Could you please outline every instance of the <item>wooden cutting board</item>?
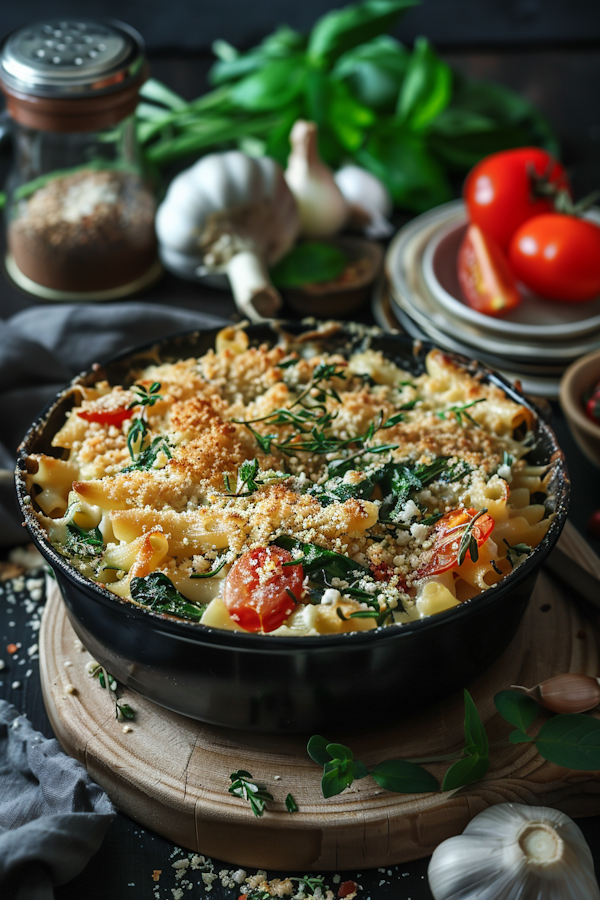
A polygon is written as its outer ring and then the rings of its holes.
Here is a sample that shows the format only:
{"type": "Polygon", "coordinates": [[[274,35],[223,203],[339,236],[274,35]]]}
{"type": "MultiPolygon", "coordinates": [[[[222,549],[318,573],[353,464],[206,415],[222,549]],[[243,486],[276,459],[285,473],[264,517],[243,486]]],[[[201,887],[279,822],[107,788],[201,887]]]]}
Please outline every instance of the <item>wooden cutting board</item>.
{"type": "MultiPolygon", "coordinates": [[[[507,801],[555,807],[572,816],[600,814],[600,773],[574,772],[541,760],[532,744],[507,745],[493,751],[491,768],[484,780],[454,792],[416,795],[389,794],[367,777],[339,796],[324,800],[320,790],[320,770],[306,754],[306,736],[272,736],[233,731],[191,720],[162,708],[127,689],[122,699],[137,711],[129,733],[115,719],[112,699],[85,670],[90,657],[73,632],[55,582],[51,582],[40,635],[40,665],[45,702],[52,726],[65,751],[81,761],[94,779],[106,789],[118,808],[137,821],[182,846],[232,864],[281,870],[327,871],[387,866],[429,855],[442,840],[461,832],[471,818],[490,805],[507,801]],[[228,793],[229,775],[240,768],[250,771],[275,797],[262,818],[255,818],[247,804],[228,793]],[[300,810],[290,815],[284,801],[291,792],[300,810]]],[[[597,613],[578,604],[572,589],[564,588],[548,568],[542,572],[520,630],[510,647],[485,674],[468,686],[487,729],[490,743],[505,741],[511,728],[495,711],[493,694],[514,684],[532,686],[552,675],[570,671],[598,675],[600,632],[597,613]]],[[[396,725],[362,734],[326,734],[328,739],[348,744],[368,767],[383,759],[447,754],[462,748],[464,709],[462,691],[396,725]]],[[[600,594],[600,563],[571,526],[567,526],[557,548],[563,574],[572,558],[582,559],[600,594]]],[[[441,782],[447,764],[429,766],[441,782]]]]}

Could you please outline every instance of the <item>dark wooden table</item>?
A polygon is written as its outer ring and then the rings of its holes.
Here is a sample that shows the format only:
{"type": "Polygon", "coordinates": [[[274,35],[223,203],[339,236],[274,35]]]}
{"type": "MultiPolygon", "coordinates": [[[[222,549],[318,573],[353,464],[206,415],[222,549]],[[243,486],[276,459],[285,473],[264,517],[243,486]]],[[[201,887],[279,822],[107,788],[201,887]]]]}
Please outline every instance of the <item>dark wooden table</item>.
{"type": "MultiPolygon", "coordinates": [[[[600,105],[592,103],[590,86],[600,81],[600,54],[597,47],[478,53],[453,51],[445,58],[470,75],[498,79],[530,96],[550,118],[563,140],[566,161],[572,170],[577,196],[600,185],[600,105]]],[[[172,864],[185,853],[153,832],[118,814],[98,852],[78,878],[56,890],[56,900],[173,900],[178,884],[172,864]],[[153,870],[163,870],[158,882],[152,881],[153,870]]],[[[0,657],[7,665],[0,673],[0,696],[27,714],[43,735],[52,736],[41,695],[36,655],[27,655],[27,649],[37,642],[36,624],[42,604],[32,600],[26,584],[15,595],[12,582],[4,582],[0,596],[0,657]],[[17,656],[9,657],[5,650],[7,644],[19,642],[23,645],[17,656]]],[[[324,879],[335,888],[333,874],[357,880],[363,886],[362,900],[431,900],[426,875],[427,859],[379,870],[363,871],[358,860],[355,872],[328,873],[324,879]]],[[[589,516],[600,504],[600,472],[585,459],[573,441],[559,408],[554,406],[554,425],[566,454],[573,481],[572,522],[583,533],[589,516]]],[[[167,275],[140,299],[204,311],[228,317],[235,312],[230,295],[202,289],[167,275]]],[[[206,59],[169,57],[153,60],[153,74],[190,99],[203,91],[207,63],[206,59]]],[[[5,276],[0,278],[0,318],[5,318],[38,302],[13,286],[5,276]]],[[[600,816],[578,820],[600,869],[600,816]]],[[[223,888],[217,878],[209,895],[217,900],[236,899],[239,891],[223,888]]],[[[197,872],[191,890],[184,890],[184,897],[193,900],[207,893],[197,872]]],[[[0,163],[5,170],[9,157],[3,148],[0,163]]],[[[307,874],[269,872],[269,877],[307,874]]],[[[232,867],[214,860],[216,871],[232,867]]],[[[370,320],[368,307],[360,313],[361,320],[370,320]]],[[[590,540],[599,553],[600,541],[590,540]]]]}

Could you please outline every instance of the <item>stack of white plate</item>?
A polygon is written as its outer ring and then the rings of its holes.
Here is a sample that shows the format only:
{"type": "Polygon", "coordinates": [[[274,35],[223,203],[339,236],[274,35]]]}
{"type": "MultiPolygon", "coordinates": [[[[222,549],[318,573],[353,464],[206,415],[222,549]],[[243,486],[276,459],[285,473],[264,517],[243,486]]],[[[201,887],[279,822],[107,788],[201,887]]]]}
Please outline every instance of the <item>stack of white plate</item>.
{"type": "MultiPolygon", "coordinates": [[[[578,357],[600,347],[600,297],[585,303],[558,303],[527,294],[519,307],[501,318],[484,315],[469,307],[463,300],[456,272],[457,252],[468,223],[463,201],[455,201],[436,208],[414,219],[396,234],[387,252],[385,281],[376,292],[373,302],[373,312],[378,323],[387,330],[399,327],[413,337],[428,340],[443,348],[475,358],[520,383],[525,391],[552,399],[557,398],[560,377],[569,364],[578,357]]],[[[600,210],[587,213],[592,220],[600,223],[600,210]]]]}

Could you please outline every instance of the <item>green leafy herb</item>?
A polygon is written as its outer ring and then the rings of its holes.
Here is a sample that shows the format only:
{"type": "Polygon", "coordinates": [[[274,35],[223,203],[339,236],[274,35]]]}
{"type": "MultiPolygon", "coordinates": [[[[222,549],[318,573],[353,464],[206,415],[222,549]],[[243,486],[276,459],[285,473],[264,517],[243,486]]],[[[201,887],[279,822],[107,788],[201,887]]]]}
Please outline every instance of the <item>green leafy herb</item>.
{"type": "Polygon", "coordinates": [[[480,398],[465,404],[452,406],[445,410],[436,413],[437,417],[445,421],[449,413],[454,415],[458,423],[462,426],[465,424],[463,418],[468,420],[476,427],[480,427],[478,422],[466,411],[479,403],[486,401],[486,398],[480,398]]]}
{"type": "Polygon", "coordinates": [[[134,462],[120,471],[123,473],[139,470],[147,470],[156,466],[157,459],[161,453],[168,459],[172,458],[171,450],[168,439],[164,436],[160,435],[154,438],[149,446],[139,452],[136,457],[135,450],[135,444],[138,442],[134,439],[130,440],[133,430],[137,423],[142,423],[143,427],[139,430],[139,434],[146,435],[146,429],[145,424],[142,419],[135,419],[130,429],[127,441],[131,456],[134,462]]]}
{"type": "Polygon", "coordinates": [[[313,876],[305,875],[300,878],[291,878],[292,881],[298,881],[299,887],[299,891],[302,890],[302,892],[310,897],[314,897],[318,890],[323,897],[325,893],[330,887],[325,883],[324,876],[313,876]]]}
{"type": "Polygon", "coordinates": [[[517,732],[510,733],[509,739],[514,743],[523,742],[531,740],[525,733],[535,720],[539,712],[539,706],[533,698],[515,691],[504,690],[496,694],[494,698],[494,704],[502,717],[516,728],[517,732]]]}
{"type": "Polygon", "coordinates": [[[249,803],[253,812],[256,817],[262,817],[264,813],[266,802],[274,800],[272,796],[262,785],[257,784],[251,780],[253,777],[250,773],[244,770],[239,770],[230,775],[231,785],[227,791],[249,803]]]}
{"type": "Polygon", "coordinates": [[[518,543],[514,545],[510,545],[507,540],[503,538],[503,541],[507,547],[506,556],[512,568],[514,568],[519,556],[529,555],[533,552],[531,547],[523,543],[518,543]]]}
{"type": "Polygon", "coordinates": [[[514,456],[506,451],[503,451],[502,465],[505,466],[511,467],[515,460],[514,456]]]}
{"type": "Polygon", "coordinates": [[[465,739],[465,747],[463,751],[463,758],[456,761],[447,771],[443,780],[442,791],[449,791],[469,783],[480,780],[487,772],[490,764],[489,755],[489,744],[486,732],[475,705],[468,691],[464,690],[465,706],[465,721],[464,725],[465,739]]]}
{"type": "Polygon", "coordinates": [[[473,529],[475,524],[483,515],[487,513],[487,508],[483,508],[474,516],[466,526],[462,534],[457,557],[457,562],[458,566],[462,565],[468,552],[472,562],[477,562],[479,554],[477,541],[473,533],[473,529]]]}
{"type": "Polygon", "coordinates": [[[99,528],[94,528],[90,530],[85,530],[72,521],[71,523],[66,526],[66,541],[62,548],[63,552],[67,555],[85,559],[97,558],[101,556],[104,550],[104,543],[102,534],[99,528]]]}
{"type": "Polygon", "coordinates": [[[97,663],[92,663],[88,671],[90,676],[97,679],[101,687],[108,690],[115,705],[115,718],[118,720],[126,719],[131,720],[135,719],[135,710],[130,706],[119,699],[117,694],[119,687],[117,682],[112,675],[110,675],[104,667],[97,663]]]}
{"type": "Polygon", "coordinates": [[[156,612],[168,614],[181,618],[199,621],[206,608],[205,605],[195,604],[187,600],[175,587],[170,579],[163,572],[153,572],[142,578],[135,577],[131,579],[130,588],[132,599],[156,612]]]}
{"type": "Polygon", "coordinates": [[[161,385],[159,382],[155,382],[148,388],[140,384],[135,384],[129,389],[137,395],[136,400],[131,403],[128,408],[131,409],[137,406],[147,407],[151,407],[159,400],[163,399],[159,392],[161,385]]]}
{"type": "Polygon", "coordinates": [[[298,811],[298,807],[291,793],[288,793],[285,800],[286,808],[288,812],[293,813],[298,811]]]}
{"type": "Polygon", "coordinates": [[[294,288],[310,283],[320,283],[334,280],[340,276],[348,264],[348,258],[345,252],[331,244],[316,242],[304,242],[296,246],[270,270],[271,279],[278,288],[294,288]]]}
{"type": "Polygon", "coordinates": [[[300,556],[296,557],[291,561],[282,565],[289,566],[302,564],[305,575],[312,575],[323,570],[330,578],[346,579],[348,576],[368,574],[370,570],[355,562],[346,556],[311,543],[305,543],[284,535],[276,539],[275,544],[289,551],[300,551],[300,556]]]}
{"type": "Polygon", "coordinates": [[[283,361],[277,364],[275,368],[285,369],[289,368],[298,364],[299,358],[292,357],[292,358],[283,361]]]}
{"type": "Polygon", "coordinates": [[[377,764],[370,772],[372,778],[382,787],[386,790],[398,793],[410,793],[433,792],[439,790],[439,784],[436,778],[425,769],[414,763],[403,760],[391,759],[377,764]]]}
{"type": "Polygon", "coordinates": [[[130,424],[127,436],[127,445],[131,459],[135,461],[142,450],[148,430],[147,422],[142,415],[133,419],[130,424]]]}
{"type": "Polygon", "coordinates": [[[555,716],[543,724],[535,739],[536,748],[543,758],[558,765],[582,771],[592,771],[600,769],[600,721],[584,714],[565,714],[555,716]]]}
{"type": "Polygon", "coordinates": [[[200,579],[213,577],[219,573],[227,563],[227,559],[225,558],[219,562],[216,566],[208,571],[200,573],[193,573],[190,577],[193,579],[200,579]]]}

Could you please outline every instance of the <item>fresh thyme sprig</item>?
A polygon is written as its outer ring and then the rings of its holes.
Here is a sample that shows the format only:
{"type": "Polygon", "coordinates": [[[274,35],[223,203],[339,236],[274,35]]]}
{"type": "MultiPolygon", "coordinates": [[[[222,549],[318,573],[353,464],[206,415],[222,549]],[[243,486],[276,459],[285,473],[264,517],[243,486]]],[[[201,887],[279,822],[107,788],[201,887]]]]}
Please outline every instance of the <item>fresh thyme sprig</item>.
{"type": "Polygon", "coordinates": [[[244,800],[249,803],[253,812],[256,817],[262,817],[265,807],[267,801],[272,801],[274,797],[261,785],[257,784],[251,780],[253,777],[250,773],[244,770],[239,770],[230,775],[231,785],[228,789],[228,792],[244,800]]]}
{"type": "Polygon", "coordinates": [[[133,419],[130,425],[127,436],[127,446],[132,460],[136,463],[143,450],[148,430],[147,419],[147,408],[152,407],[159,400],[163,399],[159,392],[161,386],[160,382],[155,382],[148,388],[140,384],[135,384],[131,387],[131,391],[138,396],[127,408],[131,409],[142,406],[141,414],[133,419]]]}
{"type": "Polygon", "coordinates": [[[117,693],[119,685],[112,675],[110,675],[104,667],[94,662],[88,665],[88,672],[91,677],[97,678],[100,685],[103,689],[107,689],[115,705],[115,718],[118,720],[126,719],[131,720],[135,718],[135,710],[127,704],[122,702],[118,697],[117,693]]]}
{"type": "Polygon", "coordinates": [[[486,401],[486,398],[480,398],[466,404],[453,406],[445,410],[436,413],[437,417],[443,420],[446,420],[447,414],[454,414],[459,425],[464,426],[463,417],[471,422],[476,427],[480,427],[480,425],[471,415],[467,410],[479,403],[486,401]]]}
{"type": "Polygon", "coordinates": [[[457,560],[458,566],[461,566],[465,559],[468,551],[472,562],[477,562],[479,554],[478,544],[473,532],[473,528],[478,519],[487,513],[487,508],[484,508],[476,514],[466,526],[462,534],[457,560]]]}

